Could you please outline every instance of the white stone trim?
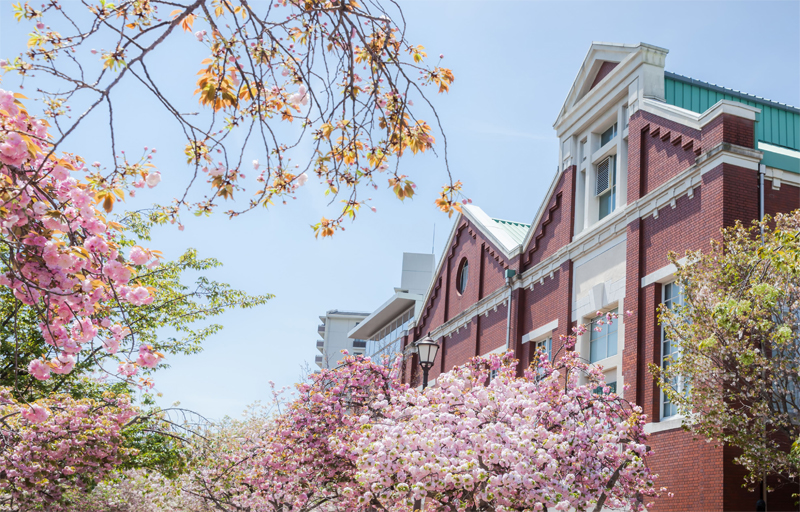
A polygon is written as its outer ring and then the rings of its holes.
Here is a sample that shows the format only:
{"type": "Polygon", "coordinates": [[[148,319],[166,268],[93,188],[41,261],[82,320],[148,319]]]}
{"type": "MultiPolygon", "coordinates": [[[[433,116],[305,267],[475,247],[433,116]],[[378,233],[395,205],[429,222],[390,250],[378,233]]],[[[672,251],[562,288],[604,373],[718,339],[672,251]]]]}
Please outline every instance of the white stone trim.
{"type": "Polygon", "coordinates": [[[674,429],[681,428],[684,418],[683,416],[674,416],[658,422],[645,423],[644,429],[647,434],[651,434],[674,429]]]}
{"type": "Polygon", "coordinates": [[[735,146],[728,143],[723,143],[697,158],[697,164],[702,166],[701,175],[711,170],[724,163],[757,171],[763,155],[761,151],[735,146]],[[736,148],[733,152],[730,150],[736,148]]]}
{"type": "Polygon", "coordinates": [[[756,114],[761,112],[761,109],[735,101],[722,99],[716,103],[702,114],[699,118],[700,127],[704,126],[720,115],[725,114],[733,115],[739,117],[752,121],[756,121],[756,114]]]}
{"type": "Polygon", "coordinates": [[[608,241],[603,245],[592,250],[583,255],[579,258],[573,260],[573,269],[576,269],[604,253],[612,249],[618,245],[627,241],[627,233],[623,233],[615,238],[608,241]]]}
{"type": "Polygon", "coordinates": [[[720,115],[728,114],[754,121],[757,113],[761,113],[761,109],[730,100],[721,100],[701,114],[660,101],[645,98],[641,103],[640,109],[655,115],[697,130],[701,130],[706,125],[720,115]]]}
{"type": "Polygon", "coordinates": [[[509,256],[511,252],[518,248],[519,244],[514,241],[511,236],[480,208],[474,205],[466,205],[461,208],[474,223],[483,228],[481,231],[485,233],[489,239],[509,256]]]}
{"type": "Polygon", "coordinates": [[[664,102],[646,98],[641,103],[640,110],[650,113],[657,116],[697,130],[702,129],[699,120],[701,115],[686,109],[668,104],[664,102]]]}
{"type": "Polygon", "coordinates": [[[773,190],[780,190],[781,184],[786,183],[800,188],[800,174],[790,172],[780,169],[770,167],[766,167],[765,175],[765,179],[771,180],[773,190]]]}
{"type": "MultiPolygon", "coordinates": [[[[656,283],[664,284],[670,281],[674,278],[674,275],[677,271],[677,266],[671,263],[641,278],[641,288],[645,288],[651,284],[656,283]]],[[[688,261],[688,257],[684,257],[677,261],[680,265],[684,265],[688,261]]]]}
{"type": "Polygon", "coordinates": [[[768,151],[786,156],[797,159],[800,159],[800,151],[798,151],[787,148],[782,147],[759,141],[758,143],[759,149],[763,149],[768,151]]]}
{"type": "Polygon", "coordinates": [[[545,337],[553,331],[558,328],[558,318],[522,336],[522,344],[532,341],[538,340],[540,338],[545,337]]]}

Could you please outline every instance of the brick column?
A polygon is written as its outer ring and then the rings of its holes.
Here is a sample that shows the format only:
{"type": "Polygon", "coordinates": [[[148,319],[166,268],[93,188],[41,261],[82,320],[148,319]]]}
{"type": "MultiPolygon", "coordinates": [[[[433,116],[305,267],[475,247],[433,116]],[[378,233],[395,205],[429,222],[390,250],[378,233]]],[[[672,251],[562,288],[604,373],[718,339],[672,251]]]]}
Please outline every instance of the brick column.
{"type": "MultiPolygon", "coordinates": [[[[626,270],[626,287],[625,300],[626,308],[633,312],[633,317],[625,321],[625,340],[622,361],[622,371],[624,382],[630,388],[623,393],[626,399],[641,405],[643,396],[640,378],[640,361],[641,346],[639,333],[645,312],[640,296],[641,260],[641,220],[638,218],[627,225],[626,270]]],[[[633,126],[631,122],[629,134],[633,134],[633,126]]]]}

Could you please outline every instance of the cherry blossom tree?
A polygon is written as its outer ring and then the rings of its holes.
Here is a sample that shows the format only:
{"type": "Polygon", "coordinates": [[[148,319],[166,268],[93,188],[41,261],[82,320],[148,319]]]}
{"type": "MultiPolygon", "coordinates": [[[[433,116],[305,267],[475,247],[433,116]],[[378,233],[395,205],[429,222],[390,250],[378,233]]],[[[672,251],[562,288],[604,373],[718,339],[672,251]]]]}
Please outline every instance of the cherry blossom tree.
{"type": "MultiPolygon", "coordinates": [[[[230,216],[292,198],[313,174],[326,186],[325,195],[342,200],[336,216],[322,219],[313,226],[317,235],[330,236],[367,203],[366,190],[387,185],[400,200],[414,196],[415,183],[398,166],[400,156],[432,150],[435,141],[434,128],[418,116],[423,112],[437,116],[424,92],[425,85],[446,93],[454,80],[452,71],[437,64],[426,64],[426,49],[407,41],[403,15],[395,2],[340,0],[281,0],[255,3],[244,0],[197,0],[187,3],[152,0],[131,0],[76,3],[48,0],[40,6],[23,1],[14,6],[16,19],[32,26],[26,52],[0,62],[5,71],[20,74],[26,83],[33,81],[45,105],[44,112],[55,128],[50,151],[63,150],[66,139],[96,112],[104,111],[113,161],[105,179],[111,182],[144,164],[127,159],[116,129],[123,121],[116,106],[121,85],[133,80],[163,108],[163,115],[174,122],[175,132],[184,134],[188,171],[186,191],[161,209],[161,221],[180,222],[180,212],[188,210],[200,215],[212,212],[220,202],[237,196],[250,198],[243,207],[226,211],[230,216]],[[184,112],[181,99],[164,93],[164,83],[175,78],[151,72],[154,59],[175,59],[170,50],[179,38],[191,39],[208,57],[197,62],[196,96],[202,112],[184,112]],[[207,182],[204,196],[191,195],[189,190],[198,182],[207,182]],[[84,109],[80,115],[71,116],[73,103],[84,109]],[[257,156],[252,165],[245,162],[245,153],[257,156]]],[[[461,185],[447,173],[447,182],[435,203],[449,214],[460,209],[461,185]]],[[[136,181],[136,187],[153,187],[162,177],[153,169],[136,181]]],[[[110,190],[103,200],[113,202],[116,198],[110,190]]]]}
{"type": "Polygon", "coordinates": [[[678,265],[674,253],[671,257],[678,267],[677,275],[685,296],[685,306],[660,311],[666,337],[677,347],[678,355],[661,368],[651,367],[666,394],[684,416],[684,428],[703,436],[738,447],[743,453],[735,460],[747,468],[749,485],[755,485],[766,475],[778,475],[781,485],[793,480],[796,487],[800,465],[800,424],[797,419],[800,408],[800,211],[783,214],[748,228],[740,224],[724,231],[722,243],[713,242],[709,253],[692,253],[688,264],[678,265]]]}
{"type": "MultiPolygon", "coordinates": [[[[478,358],[437,378],[436,386],[420,391],[398,382],[396,368],[349,355],[339,368],[320,372],[298,387],[298,396],[268,422],[251,424],[246,433],[239,429],[226,432],[196,460],[191,489],[221,510],[267,510],[271,511],[358,510],[412,511],[420,502],[426,511],[502,511],[630,509],[637,511],[660,492],[645,462],[647,454],[644,416],[638,407],[630,405],[604,385],[601,371],[581,361],[571,349],[553,366],[544,355],[519,378],[511,354],[478,358]],[[490,380],[492,369],[498,373],[490,380]]],[[[574,347],[574,337],[566,341],[574,347]]]]}
{"type": "Polygon", "coordinates": [[[179,281],[184,270],[202,270],[219,264],[213,260],[199,260],[191,249],[177,262],[161,262],[160,253],[142,247],[135,240],[147,238],[148,222],[131,213],[116,221],[110,215],[118,198],[123,198],[132,180],[158,185],[157,173],[145,158],[109,180],[74,154],[53,153],[46,123],[28,114],[21,97],[0,89],[0,233],[0,297],[3,311],[0,380],[2,443],[0,457],[8,470],[0,478],[0,499],[12,510],[27,503],[47,504],[48,509],[69,504],[69,485],[73,490],[91,486],[112,470],[133,463],[134,467],[158,466],[168,474],[181,468],[166,466],[180,461],[169,442],[183,426],[169,419],[170,411],[155,410],[146,398],[136,410],[129,404],[132,391],[153,386],[148,374],[163,363],[162,347],[169,353],[198,351],[197,344],[220,327],[212,324],[196,331],[191,324],[224,311],[228,307],[250,307],[264,303],[270,296],[251,296],[201,277],[193,292],[179,281]],[[184,335],[165,342],[156,338],[156,329],[167,326],[184,335]],[[108,414],[117,415],[112,426],[108,414]]]}
{"type": "Polygon", "coordinates": [[[129,452],[123,445],[121,431],[136,413],[127,396],[107,394],[98,400],[90,399],[77,400],[67,396],[57,395],[28,404],[16,402],[7,388],[1,388],[0,393],[0,509],[5,510],[65,510],[64,493],[86,490],[112,472],[129,452]]]}

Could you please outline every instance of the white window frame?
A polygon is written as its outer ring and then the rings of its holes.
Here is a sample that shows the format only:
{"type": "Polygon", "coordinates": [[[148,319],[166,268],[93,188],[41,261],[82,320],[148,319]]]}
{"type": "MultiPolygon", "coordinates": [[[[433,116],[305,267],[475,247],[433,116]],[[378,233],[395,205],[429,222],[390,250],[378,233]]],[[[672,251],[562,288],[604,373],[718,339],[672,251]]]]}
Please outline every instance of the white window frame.
{"type": "MultiPolygon", "coordinates": [[[[678,286],[679,290],[678,296],[680,305],[684,304],[685,299],[683,287],[674,279],[662,284],[661,293],[661,304],[666,304],[666,295],[667,287],[671,285],[678,286]]],[[[673,414],[667,416],[664,409],[666,396],[663,390],[659,389],[660,400],[659,403],[659,419],[662,421],[683,417],[677,411],[673,414]]],[[[664,351],[665,339],[665,327],[660,323],[660,366],[664,369],[664,361],[665,355],[664,351]]],[[[683,377],[679,375],[677,385],[680,392],[684,386],[683,377]]],[[[677,354],[677,351],[671,351],[670,354],[677,354]]]]}
{"type": "MultiPolygon", "coordinates": [[[[589,335],[588,344],[588,359],[591,364],[595,364],[620,354],[620,331],[619,327],[621,323],[621,317],[615,318],[613,321],[616,328],[616,333],[617,337],[616,344],[616,352],[608,356],[607,343],[606,344],[606,356],[593,362],[591,355],[592,341],[592,334],[594,332],[594,324],[601,316],[595,316],[590,319],[588,335],[589,335]]],[[[608,310],[608,312],[618,312],[618,307],[616,306],[608,310]]],[[[607,312],[603,312],[603,318],[607,312]]],[[[603,327],[607,327],[607,322],[603,327]]],[[[606,333],[606,338],[608,337],[608,333],[606,333]]]]}
{"type": "Polygon", "coordinates": [[[538,352],[539,348],[543,346],[548,357],[548,361],[552,362],[553,358],[552,351],[552,334],[546,336],[536,340],[532,340],[533,346],[532,348],[534,353],[538,352]]]}

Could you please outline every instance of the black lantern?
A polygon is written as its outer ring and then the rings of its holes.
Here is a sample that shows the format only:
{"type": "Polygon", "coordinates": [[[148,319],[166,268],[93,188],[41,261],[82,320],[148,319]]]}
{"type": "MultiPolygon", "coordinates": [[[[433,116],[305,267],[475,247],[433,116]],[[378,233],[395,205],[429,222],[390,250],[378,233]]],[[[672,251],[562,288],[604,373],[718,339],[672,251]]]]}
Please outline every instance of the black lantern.
{"type": "Polygon", "coordinates": [[[433,367],[439,348],[439,344],[431,338],[430,333],[424,338],[416,342],[417,353],[419,358],[419,363],[423,370],[423,389],[427,387],[428,381],[428,370],[433,367]]]}

